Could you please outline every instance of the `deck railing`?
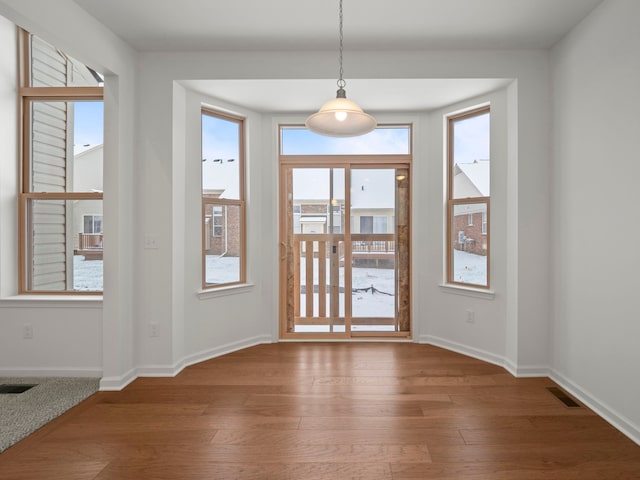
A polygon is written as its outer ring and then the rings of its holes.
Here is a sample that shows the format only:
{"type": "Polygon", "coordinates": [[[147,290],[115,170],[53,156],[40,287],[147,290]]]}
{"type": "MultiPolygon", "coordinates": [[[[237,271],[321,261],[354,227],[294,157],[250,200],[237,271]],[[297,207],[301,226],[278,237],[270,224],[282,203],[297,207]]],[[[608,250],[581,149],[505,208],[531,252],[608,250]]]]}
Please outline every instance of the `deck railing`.
{"type": "Polygon", "coordinates": [[[380,253],[395,252],[395,241],[374,240],[366,241],[361,240],[357,240],[352,242],[352,252],[365,253],[380,253]]]}
{"type": "Polygon", "coordinates": [[[103,234],[89,234],[79,233],[79,243],[78,250],[103,250],[103,234]]]}

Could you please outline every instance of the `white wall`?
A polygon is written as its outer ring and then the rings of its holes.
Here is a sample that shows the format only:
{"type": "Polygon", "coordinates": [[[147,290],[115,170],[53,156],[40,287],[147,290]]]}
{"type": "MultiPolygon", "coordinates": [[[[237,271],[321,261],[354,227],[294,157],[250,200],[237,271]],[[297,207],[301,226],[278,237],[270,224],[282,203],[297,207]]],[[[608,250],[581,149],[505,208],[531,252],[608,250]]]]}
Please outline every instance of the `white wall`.
{"type": "MultiPolygon", "coordinates": [[[[3,174],[0,211],[0,267],[2,271],[0,289],[0,372],[34,374],[57,372],[103,376],[103,382],[119,384],[133,367],[132,305],[135,285],[132,266],[133,222],[132,201],[136,159],[133,154],[135,107],[135,54],[130,48],[71,0],[61,0],[54,3],[47,0],[1,0],[0,15],[35,34],[105,75],[105,109],[104,186],[105,238],[104,281],[106,294],[103,299],[89,298],[14,297],[17,291],[16,256],[17,221],[15,195],[15,176],[17,134],[12,126],[17,124],[16,96],[11,103],[7,96],[9,90],[16,95],[16,76],[3,71],[0,101],[5,102],[7,109],[0,109],[3,128],[10,136],[0,161],[3,174]],[[22,329],[25,322],[32,325],[34,339],[22,339],[22,329]]],[[[2,28],[2,65],[8,65],[6,48],[13,50],[13,61],[15,66],[15,31],[5,23],[2,28]]]]}
{"type": "MultiPolygon", "coordinates": [[[[105,235],[112,235],[112,242],[105,236],[105,289],[103,335],[103,388],[120,386],[137,373],[166,374],[197,358],[256,341],[277,339],[277,161],[272,116],[247,112],[251,142],[249,149],[249,280],[257,285],[233,296],[202,298],[196,296],[200,275],[198,238],[191,236],[199,209],[192,209],[200,186],[194,179],[192,141],[187,139],[194,96],[176,83],[183,79],[324,78],[333,72],[334,52],[147,53],[137,57],[96,26],[104,42],[73,48],[72,35],[78,35],[76,24],[93,22],[83,17],[68,31],[48,24],[33,3],[3,0],[13,8],[7,10],[27,26],[91,65],[100,66],[104,58],[118,62],[109,68],[105,90],[105,235]],[[149,322],[158,323],[159,337],[149,337],[149,322]],[[144,248],[145,239],[152,239],[158,248],[144,248]]],[[[413,188],[415,205],[429,205],[426,209],[414,208],[414,246],[423,243],[423,234],[434,240],[425,256],[416,255],[415,271],[426,270],[435,274],[421,278],[417,275],[414,290],[414,332],[447,339],[464,349],[499,362],[506,360],[514,368],[546,365],[548,268],[545,258],[547,244],[528,236],[517,236],[509,245],[503,233],[493,238],[527,267],[526,276],[517,267],[513,273],[525,287],[518,290],[511,316],[505,306],[515,294],[499,287],[491,307],[483,300],[453,295],[439,290],[442,268],[442,238],[440,231],[416,228],[417,224],[442,224],[442,156],[429,146],[428,129],[436,122],[423,115],[422,131],[416,133],[416,162],[413,188]],[[460,312],[473,307],[477,312],[475,332],[460,324],[460,312]],[[504,325],[516,325],[511,347],[505,345],[504,325]],[[527,331],[527,344],[519,333],[527,331]]],[[[358,78],[384,78],[391,72],[399,78],[511,78],[519,80],[514,102],[519,105],[517,151],[509,154],[517,160],[520,174],[516,177],[518,206],[511,223],[518,228],[546,233],[548,207],[546,181],[530,183],[528,178],[547,179],[548,139],[546,129],[548,114],[547,55],[543,52],[450,51],[446,55],[436,52],[353,52],[353,77],[358,78]]],[[[505,267],[499,265],[494,279],[497,287],[508,285],[505,267]]],[[[62,9],[73,19],[82,16],[73,2],[64,2],[62,9]]]]}
{"type": "MultiPolygon", "coordinates": [[[[507,230],[518,226],[507,222],[506,214],[507,196],[507,171],[509,162],[518,160],[508,158],[507,145],[507,94],[505,89],[468,100],[430,113],[428,127],[425,131],[428,135],[427,169],[423,175],[418,175],[414,180],[424,179],[421,183],[427,187],[416,190],[414,225],[415,235],[414,244],[427,249],[427,256],[422,260],[424,266],[417,273],[421,287],[415,300],[424,303],[419,319],[422,323],[419,340],[474,354],[503,365],[506,359],[506,291],[507,287],[506,250],[507,230]],[[444,283],[446,232],[446,194],[445,175],[447,164],[445,142],[446,116],[482,105],[491,104],[491,174],[490,255],[491,290],[497,294],[483,294],[462,289],[440,287],[444,283]],[[467,310],[473,310],[476,323],[466,323],[467,310]],[[428,196],[421,200],[425,190],[428,196]]],[[[421,164],[421,158],[414,159],[416,166],[421,164]]]]}
{"type": "Polygon", "coordinates": [[[139,218],[136,235],[141,241],[135,248],[135,266],[140,287],[136,326],[136,360],[140,373],[147,375],[173,375],[187,364],[249,345],[272,340],[270,316],[264,314],[262,298],[262,233],[254,226],[260,223],[268,204],[261,199],[264,156],[262,152],[261,115],[185,89],[178,80],[200,77],[189,70],[199,70],[203,64],[197,62],[176,66],[174,60],[165,61],[154,54],[143,55],[140,71],[140,107],[138,152],[140,181],[136,193],[139,218]],[[247,149],[247,277],[252,286],[220,294],[201,294],[201,159],[201,104],[223,109],[245,117],[249,143],[247,149]],[[156,238],[158,249],[143,248],[145,238],[156,238]],[[159,336],[150,336],[150,322],[157,323],[159,336]]]}
{"type": "Polygon", "coordinates": [[[13,294],[15,290],[14,282],[17,275],[17,264],[15,252],[17,251],[17,240],[14,229],[6,226],[17,225],[17,217],[18,209],[16,180],[18,176],[17,152],[18,118],[17,73],[16,53],[17,49],[17,39],[14,24],[0,16],[0,167],[0,298],[13,294]]]}
{"type": "Polygon", "coordinates": [[[184,227],[181,231],[182,246],[174,250],[179,262],[184,266],[184,280],[177,293],[184,295],[184,315],[174,317],[174,322],[183,323],[184,335],[184,346],[183,357],[189,363],[243,346],[272,340],[270,325],[261,300],[262,287],[264,283],[262,249],[264,239],[258,227],[262,217],[270,213],[262,197],[262,185],[265,173],[270,171],[262,146],[262,115],[192,91],[187,91],[184,111],[186,146],[185,162],[181,163],[174,156],[174,166],[181,169],[186,191],[182,210],[175,213],[184,219],[184,227]],[[251,286],[226,295],[203,293],[195,295],[201,289],[202,269],[201,256],[193,252],[201,252],[202,246],[201,228],[202,222],[200,206],[201,202],[201,109],[203,105],[245,118],[245,127],[248,141],[245,167],[246,185],[247,245],[247,281],[251,286]]]}
{"type": "Polygon", "coordinates": [[[552,51],[553,97],[554,162],[552,172],[554,213],[553,218],[554,294],[553,365],[557,377],[584,397],[589,398],[593,406],[640,442],[640,324],[638,310],[640,251],[636,243],[640,236],[640,223],[636,221],[640,199],[638,180],[640,176],[640,28],[640,3],[635,0],[607,0],[552,51]]]}
{"type": "MultiPolygon", "coordinates": [[[[138,238],[150,233],[158,239],[159,250],[140,250],[136,256],[141,288],[138,316],[138,360],[152,371],[179,367],[182,359],[253,339],[277,339],[277,156],[273,147],[274,125],[270,116],[263,113],[262,146],[251,145],[249,242],[250,272],[259,288],[229,297],[193,301],[200,282],[199,238],[181,235],[196,228],[199,185],[185,165],[195,168],[197,154],[187,152],[192,141],[175,150],[181,139],[174,136],[184,115],[174,109],[193,100],[192,92],[176,86],[176,81],[205,79],[322,78],[331,73],[335,55],[325,52],[306,53],[286,52],[219,52],[211,53],[150,53],[141,55],[140,85],[139,157],[142,163],[137,201],[141,220],[138,238]],[[148,337],[148,320],[160,323],[161,337],[148,337]],[[254,251],[251,243],[257,234],[261,245],[254,251]],[[182,334],[185,341],[173,341],[182,334]]],[[[415,271],[428,270],[429,275],[415,280],[414,289],[414,330],[424,336],[419,340],[445,339],[455,346],[508,366],[519,373],[539,373],[548,367],[548,273],[549,203],[548,196],[549,135],[548,55],[543,52],[450,52],[446,55],[421,52],[354,52],[352,75],[356,78],[380,78],[392,71],[399,77],[451,78],[510,78],[518,80],[518,87],[494,96],[497,123],[509,136],[517,128],[518,143],[505,138],[497,140],[503,161],[495,182],[504,184],[495,206],[496,224],[493,240],[501,253],[494,254],[496,295],[494,302],[442,292],[437,285],[442,282],[442,168],[441,137],[441,125],[426,115],[420,131],[416,133],[417,153],[414,174],[414,245],[424,244],[423,235],[429,235],[429,252],[415,255],[415,271]],[[466,308],[477,310],[476,325],[470,326],[463,322],[466,308]],[[507,197],[517,198],[517,208],[507,224],[507,197]],[[512,163],[517,174],[511,178],[517,184],[505,188],[512,163]],[[511,323],[515,334],[508,337],[513,345],[506,345],[505,328],[511,323]],[[507,268],[507,251],[517,260],[516,266],[507,268]],[[507,228],[517,229],[521,234],[507,238],[507,228]],[[519,111],[508,117],[507,102],[519,111]],[[511,290],[507,285],[520,282],[523,288],[511,290]],[[417,224],[434,225],[437,229],[419,228],[417,224]],[[507,305],[511,297],[513,307],[507,316],[507,305]],[[432,138],[426,134],[436,123],[432,138]]],[[[261,123],[250,121],[250,129],[261,123]]]]}

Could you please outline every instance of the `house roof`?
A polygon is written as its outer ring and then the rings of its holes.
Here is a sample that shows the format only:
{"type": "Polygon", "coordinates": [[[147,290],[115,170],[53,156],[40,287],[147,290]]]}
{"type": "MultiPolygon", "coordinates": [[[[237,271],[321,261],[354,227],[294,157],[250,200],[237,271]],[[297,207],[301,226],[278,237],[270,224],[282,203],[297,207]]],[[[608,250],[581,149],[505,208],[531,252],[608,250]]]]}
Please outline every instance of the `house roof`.
{"type": "Polygon", "coordinates": [[[487,158],[480,160],[475,160],[470,163],[460,163],[456,164],[454,180],[454,191],[459,198],[470,196],[483,196],[485,197],[490,195],[490,162],[487,158]],[[478,191],[474,195],[460,194],[459,189],[464,189],[464,180],[468,180],[473,187],[478,191]],[[459,177],[461,174],[465,178],[459,177]]]}
{"type": "Polygon", "coordinates": [[[74,157],[77,158],[82,156],[88,153],[89,152],[95,151],[103,148],[104,144],[96,144],[92,145],[90,144],[86,144],[84,145],[74,145],[74,157]]]}
{"type": "Polygon", "coordinates": [[[205,159],[202,163],[202,188],[205,190],[215,190],[222,191],[219,198],[230,199],[239,199],[239,164],[237,160],[231,161],[224,159],[205,159]]]}

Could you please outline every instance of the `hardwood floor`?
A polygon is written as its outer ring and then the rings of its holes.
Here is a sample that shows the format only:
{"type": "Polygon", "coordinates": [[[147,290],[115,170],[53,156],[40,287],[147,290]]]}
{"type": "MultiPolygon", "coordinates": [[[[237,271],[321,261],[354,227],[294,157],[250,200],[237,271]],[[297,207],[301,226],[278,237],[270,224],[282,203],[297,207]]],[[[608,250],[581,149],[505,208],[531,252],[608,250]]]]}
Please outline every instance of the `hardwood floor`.
{"type": "Polygon", "coordinates": [[[640,479],[640,448],[584,406],[569,409],[546,389],[556,384],[547,379],[516,379],[499,367],[431,346],[405,343],[282,343],[253,347],[190,367],[174,378],[140,378],[121,392],[100,392],[0,455],[0,479],[124,480],[261,479],[325,480],[330,479],[456,479],[519,480],[546,479],[579,480],[640,479]]]}

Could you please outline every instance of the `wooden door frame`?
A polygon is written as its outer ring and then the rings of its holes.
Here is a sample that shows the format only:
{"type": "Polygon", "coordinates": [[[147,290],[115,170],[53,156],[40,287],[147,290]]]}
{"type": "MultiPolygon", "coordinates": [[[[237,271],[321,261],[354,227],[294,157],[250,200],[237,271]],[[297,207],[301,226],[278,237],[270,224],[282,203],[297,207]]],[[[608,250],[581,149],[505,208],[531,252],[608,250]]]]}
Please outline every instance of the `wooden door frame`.
{"type": "MultiPolygon", "coordinates": [[[[396,332],[355,332],[351,331],[342,333],[314,332],[295,333],[288,330],[288,324],[296,320],[287,317],[289,310],[287,303],[291,293],[286,290],[294,287],[288,279],[293,280],[295,266],[286,262],[289,250],[287,243],[287,228],[289,224],[286,218],[282,218],[283,211],[288,218],[293,218],[293,199],[287,198],[287,193],[292,190],[292,168],[345,168],[345,203],[350,203],[350,177],[348,173],[353,167],[361,169],[369,167],[375,169],[385,168],[407,170],[408,178],[405,187],[409,189],[407,210],[408,226],[408,242],[409,253],[406,268],[406,277],[410,282],[411,274],[410,270],[412,253],[411,244],[412,233],[411,228],[411,200],[412,154],[401,155],[279,155],[278,189],[279,249],[279,281],[278,285],[279,313],[279,339],[284,340],[350,340],[358,338],[404,339],[413,337],[412,321],[410,313],[412,309],[412,296],[409,288],[407,305],[408,313],[408,330],[396,332]]],[[[348,310],[346,303],[351,301],[350,296],[345,295],[345,314],[348,310]]],[[[349,219],[345,219],[345,228],[349,229],[349,219]]],[[[349,280],[345,272],[345,284],[349,280]]],[[[344,320],[346,325],[350,317],[344,320]]],[[[400,267],[396,267],[398,272],[400,267]]]]}

